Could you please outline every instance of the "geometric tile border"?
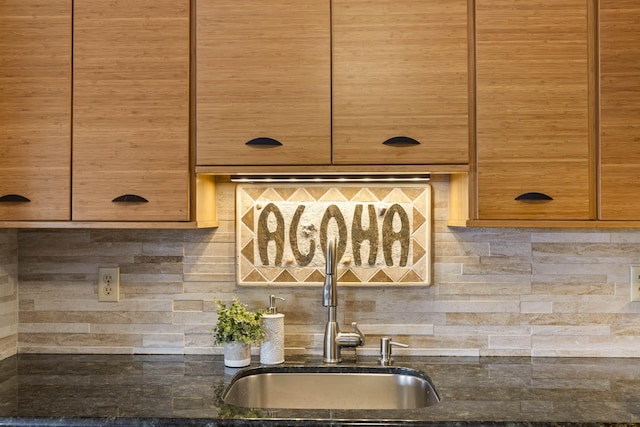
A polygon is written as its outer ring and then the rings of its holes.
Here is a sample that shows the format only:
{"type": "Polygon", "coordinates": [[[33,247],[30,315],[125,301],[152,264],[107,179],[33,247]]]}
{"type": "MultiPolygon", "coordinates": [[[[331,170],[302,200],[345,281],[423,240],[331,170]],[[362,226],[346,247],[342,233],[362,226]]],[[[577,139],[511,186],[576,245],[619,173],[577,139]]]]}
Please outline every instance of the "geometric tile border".
{"type": "Polygon", "coordinates": [[[352,185],[305,184],[301,186],[286,184],[238,184],[236,190],[236,233],[237,279],[239,285],[254,286],[314,286],[323,284],[325,269],[326,243],[329,239],[337,240],[338,280],[344,286],[422,286],[431,284],[431,187],[427,184],[388,185],[382,184],[368,186],[352,185]]]}

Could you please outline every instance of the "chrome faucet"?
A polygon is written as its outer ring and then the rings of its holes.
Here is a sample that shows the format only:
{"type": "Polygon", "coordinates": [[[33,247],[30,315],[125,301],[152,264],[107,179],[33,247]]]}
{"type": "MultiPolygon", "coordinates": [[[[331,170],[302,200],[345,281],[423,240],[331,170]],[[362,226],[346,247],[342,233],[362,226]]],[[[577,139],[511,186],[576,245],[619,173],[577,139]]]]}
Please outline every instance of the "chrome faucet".
{"type": "Polygon", "coordinates": [[[353,332],[341,333],[337,321],[337,307],[338,303],[337,290],[337,273],[336,250],[336,244],[334,240],[328,240],[327,245],[326,262],[325,279],[323,289],[323,306],[328,307],[328,319],[325,327],[323,361],[325,363],[339,363],[341,360],[341,347],[354,347],[363,346],[365,337],[363,333],[358,329],[356,322],[352,322],[353,332]]]}

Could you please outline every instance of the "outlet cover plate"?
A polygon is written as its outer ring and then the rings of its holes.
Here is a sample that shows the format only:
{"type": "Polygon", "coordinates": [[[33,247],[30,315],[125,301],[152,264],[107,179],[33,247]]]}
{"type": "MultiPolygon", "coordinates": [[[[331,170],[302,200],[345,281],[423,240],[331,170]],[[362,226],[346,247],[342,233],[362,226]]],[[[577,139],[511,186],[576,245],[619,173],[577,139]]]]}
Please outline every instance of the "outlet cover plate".
{"type": "Polygon", "coordinates": [[[119,267],[102,267],[98,269],[98,301],[103,302],[119,302],[119,294],[120,276],[119,267]]]}

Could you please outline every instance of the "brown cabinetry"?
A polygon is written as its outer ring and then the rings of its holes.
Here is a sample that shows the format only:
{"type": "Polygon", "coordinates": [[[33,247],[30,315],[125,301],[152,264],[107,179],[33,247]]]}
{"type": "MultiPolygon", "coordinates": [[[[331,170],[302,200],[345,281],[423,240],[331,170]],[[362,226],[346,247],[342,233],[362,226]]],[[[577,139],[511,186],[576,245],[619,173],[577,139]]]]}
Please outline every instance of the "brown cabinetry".
{"type": "Polygon", "coordinates": [[[206,0],[197,3],[197,165],[391,165],[436,164],[467,165],[469,160],[468,90],[468,12],[466,0],[411,0],[217,1],[206,0]]]}
{"type": "Polygon", "coordinates": [[[587,220],[595,218],[594,151],[593,135],[590,131],[590,11],[589,1],[571,0],[559,2],[555,0],[476,0],[477,141],[477,215],[479,220],[587,220]]]}
{"type": "Polygon", "coordinates": [[[468,82],[468,13],[467,0],[332,0],[333,110],[333,161],[337,164],[464,164],[469,163],[468,82]]]}
{"type": "Polygon", "coordinates": [[[138,0],[134,2],[123,0],[107,2],[96,0],[75,0],[74,7],[73,127],[73,219],[79,221],[189,221],[189,82],[190,14],[189,0],[138,0]]]}
{"type": "Polygon", "coordinates": [[[197,64],[197,164],[204,165],[329,164],[331,160],[330,129],[330,1],[261,0],[198,1],[196,15],[197,64]]]}
{"type": "Polygon", "coordinates": [[[600,219],[605,220],[640,220],[640,128],[640,25],[640,3],[634,0],[600,0],[600,100],[601,104],[600,141],[600,185],[601,194],[600,219]]]}
{"type": "Polygon", "coordinates": [[[79,0],[8,0],[0,8],[0,154],[0,227],[31,227],[188,228],[216,226],[214,176],[193,176],[190,131],[190,0],[117,1],[79,0]]]}
{"type": "Polygon", "coordinates": [[[71,82],[71,22],[72,4],[70,0],[9,0],[1,2],[0,11],[0,219],[13,220],[70,220],[71,82]]]}

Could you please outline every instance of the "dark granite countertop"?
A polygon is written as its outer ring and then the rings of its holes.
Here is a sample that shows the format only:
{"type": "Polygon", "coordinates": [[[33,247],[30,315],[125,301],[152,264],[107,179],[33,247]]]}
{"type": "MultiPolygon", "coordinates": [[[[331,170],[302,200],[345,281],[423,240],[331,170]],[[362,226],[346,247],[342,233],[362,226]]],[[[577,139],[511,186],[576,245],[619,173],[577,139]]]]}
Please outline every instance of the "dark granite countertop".
{"type": "MultiPolygon", "coordinates": [[[[308,425],[427,425],[446,426],[481,425],[640,425],[640,359],[500,358],[397,357],[395,365],[422,370],[430,376],[444,400],[435,406],[413,410],[262,410],[241,408],[221,403],[221,393],[237,370],[225,368],[220,356],[21,355],[0,361],[0,425],[45,426],[281,426],[308,425]]],[[[319,359],[290,357],[285,364],[319,364],[319,359]]],[[[375,358],[358,357],[357,364],[375,365],[375,358]]]]}

